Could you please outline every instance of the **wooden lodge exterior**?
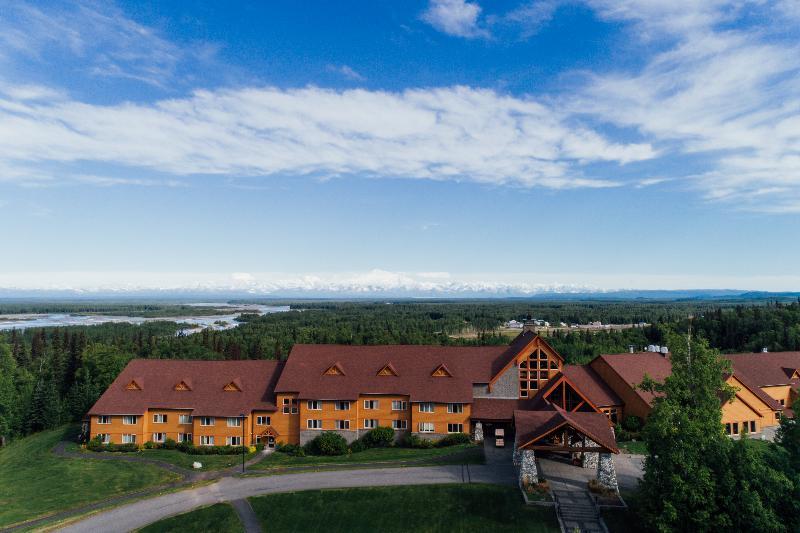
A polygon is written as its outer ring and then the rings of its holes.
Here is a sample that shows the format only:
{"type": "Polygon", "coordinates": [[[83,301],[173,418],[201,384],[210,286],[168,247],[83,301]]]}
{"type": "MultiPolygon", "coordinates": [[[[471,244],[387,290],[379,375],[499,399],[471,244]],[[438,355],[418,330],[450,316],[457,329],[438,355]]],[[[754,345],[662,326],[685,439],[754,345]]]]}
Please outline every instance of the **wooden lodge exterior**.
{"type": "MultiPolygon", "coordinates": [[[[505,347],[295,345],[286,361],[220,361],[132,360],[89,411],[91,439],[99,435],[105,442],[142,444],[170,439],[201,445],[304,444],[323,431],[335,431],[351,442],[378,425],[392,427],[399,436],[408,433],[435,440],[451,433],[471,433],[480,439],[486,431],[498,428],[516,432],[517,447],[544,450],[568,446],[608,453],[617,453],[612,426],[630,414],[647,418],[654,396],[635,387],[646,374],[657,380],[670,375],[669,356],[656,353],[601,355],[586,365],[565,365],[562,357],[543,339],[527,330],[505,347]],[[589,445],[576,445],[582,437],[589,445]]],[[[782,412],[791,415],[788,409],[800,386],[800,352],[730,355],[734,372],[726,378],[738,391],[733,401],[723,405],[723,422],[729,434],[758,433],[777,424],[782,412]]]]}

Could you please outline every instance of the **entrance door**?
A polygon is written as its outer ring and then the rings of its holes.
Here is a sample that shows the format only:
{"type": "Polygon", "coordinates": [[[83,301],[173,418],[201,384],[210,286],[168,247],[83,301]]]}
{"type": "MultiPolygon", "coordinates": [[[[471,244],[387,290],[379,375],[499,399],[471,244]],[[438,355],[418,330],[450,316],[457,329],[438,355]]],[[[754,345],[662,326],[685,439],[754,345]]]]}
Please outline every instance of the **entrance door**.
{"type": "Polygon", "coordinates": [[[273,436],[268,436],[267,439],[267,447],[270,448],[275,448],[275,437],[273,436]]]}

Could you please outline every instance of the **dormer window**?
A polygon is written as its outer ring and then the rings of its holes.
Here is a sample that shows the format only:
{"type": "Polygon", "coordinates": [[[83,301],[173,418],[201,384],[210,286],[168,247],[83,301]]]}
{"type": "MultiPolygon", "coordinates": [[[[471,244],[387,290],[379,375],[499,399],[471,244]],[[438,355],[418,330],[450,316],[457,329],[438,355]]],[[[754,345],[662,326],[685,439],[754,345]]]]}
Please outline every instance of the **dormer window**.
{"type": "Polygon", "coordinates": [[[377,376],[390,376],[397,377],[398,373],[391,363],[387,363],[378,371],[377,376]]]}
{"type": "Polygon", "coordinates": [[[129,382],[126,387],[126,390],[141,391],[143,388],[138,381],[134,379],[129,382]]]}
{"type": "Polygon", "coordinates": [[[334,375],[332,376],[341,375],[345,375],[345,373],[340,363],[336,361],[336,363],[328,368],[324,373],[324,375],[334,375]]]}
{"type": "Polygon", "coordinates": [[[452,374],[443,362],[432,372],[431,377],[452,377],[452,374]]]}
{"type": "Polygon", "coordinates": [[[226,392],[242,392],[241,382],[238,378],[226,384],[222,389],[226,392]]]}
{"type": "Polygon", "coordinates": [[[175,385],[174,390],[177,391],[192,391],[191,387],[187,381],[188,380],[183,380],[181,381],[175,385]]]}

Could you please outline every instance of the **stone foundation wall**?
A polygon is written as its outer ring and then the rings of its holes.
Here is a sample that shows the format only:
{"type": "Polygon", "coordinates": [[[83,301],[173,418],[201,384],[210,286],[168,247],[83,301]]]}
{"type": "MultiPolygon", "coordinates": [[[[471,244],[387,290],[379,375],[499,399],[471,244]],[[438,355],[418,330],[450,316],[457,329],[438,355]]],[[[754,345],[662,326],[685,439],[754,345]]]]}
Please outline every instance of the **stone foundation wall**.
{"type": "Polygon", "coordinates": [[[476,443],[481,443],[484,439],[483,430],[483,426],[481,422],[477,422],[474,424],[473,439],[476,443]]]}
{"type": "Polygon", "coordinates": [[[300,430],[300,445],[304,445],[316,437],[325,432],[338,434],[345,438],[345,439],[349,445],[359,437],[359,430],[327,430],[323,431],[319,430],[300,430]]]}
{"type": "MultiPolygon", "coordinates": [[[[591,469],[595,469],[598,467],[599,453],[597,452],[584,452],[582,464],[583,468],[591,469]]],[[[593,447],[598,446],[595,442],[587,438],[585,445],[588,447],[593,447]]]]}
{"type": "Polygon", "coordinates": [[[597,474],[597,478],[601,485],[609,489],[617,491],[618,487],[617,479],[612,455],[609,453],[600,453],[599,456],[597,474]]]}
{"type": "Polygon", "coordinates": [[[532,484],[538,483],[538,472],[535,460],[535,454],[533,450],[522,450],[518,452],[520,457],[519,470],[519,481],[521,485],[532,484]]]}
{"type": "Polygon", "coordinates": [[[422,439],[434,441],[439,440],[447,436],[449,434],[432,433],[424,432],[426,433],[417,432],[413,432],[412,434],[422,439]]]}

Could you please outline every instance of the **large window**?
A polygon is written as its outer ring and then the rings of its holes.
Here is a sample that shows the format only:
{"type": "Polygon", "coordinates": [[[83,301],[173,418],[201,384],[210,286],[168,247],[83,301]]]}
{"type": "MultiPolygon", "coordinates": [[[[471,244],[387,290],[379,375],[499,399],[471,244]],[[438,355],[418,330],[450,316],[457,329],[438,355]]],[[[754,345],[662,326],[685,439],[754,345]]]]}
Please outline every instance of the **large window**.
{"type": "Polygon", "coordinates": [[[182,414],[180,415],[179,416],[179,424],[185,425],[192,424],[192,415],[182,414]]]}
{"type": "Polygon", "coordinates": [[[392,428],[395,430],[407,430],[408,426],[408,421],[406,420],[393,420],[392,423],[392,428]]]}
{"type": "Polygon", "coordinates": [[[379,401],[377,400],[364,400],[363,405],[365,410],[377,410],[379,407],[379,401]]]}
{"type": "Polygon", "coordinates": [[[136,442],[136,435],[134,434],[122,434],[122,443],[125,444],[135,444],[136,442]]]}
{"type": "Polygon", "coordinates": [[[307,422],[307,428],[317,430],[322,429],[322,420],[318,419],[308,419],[307,422]]]}
{"type": "Polygon", "coordinates": [[[520,397],[533,397],[559,369],[558,361],[554,358],[548,356],[546,352],[540,348],[535,348],[528,357],[519,362],[519,393],[520,397]]]}
{"type": "Polygon", "coordinates": [[[226,445],[231,446],[241,446],[242,444],[242,440],[241,436],[230,436],[226,437],[226,445]]]}
{"type": "Polygon", "coordinates": [[[162,423],[166,423],[168,418],[166,414],[154,414],[153,417],[153,423],[157,423],[161,424],[162,423]]]}
{"type": "Polygon", "coordinates": [[[126,415],[122,417],[123,424],[126,425],[135,425],[137,421],[137,417],[133,415],[126,415]]]}
{"type": "Polygon", "coordinates": [[[608,416],[613,425],[618,423],[618,409],[616,408],[606,408],[602,409],[603,414],[604,413],[608,416]]]}
{"type": "Polygon", "coordinates": [[[379,422],[375,419],[364,419],[364,428],[367,429],[373,429],[377,427],[379,422]]]}
{"type": "Polygon", "coordinates": [[[346,410],[350,410],[350,406],[351,402],[349,401],[339,401],[335,402],[335,410],[340,410],[344,411],[346,410]]]}
{"type": "Polygon", "coordinates": [[[393,400],[392,403],[392,410],[395,411],[403,411],[407,410],[407,401],[393,400]]]}
{"type": "Polygon", "coordinates": [[[270,416],[265,416],[261,415],[263,416],[257,416],[256,420],[256,424],[259,425],[269,425],[271,424],[271,420],[270,416]]]}
{"type": "Polygon", "coordinates": [[[419,423],[419,432],[426,432],[430,433],[434,432],[434,424],[431,422],[421,422],[423,423],[419,423]]]}
{"type": "Polygon", "coordinates": [[[111,442],[111,438],[110,434],[99,434],[102,444],[110,444],[111,442]]]}
{"type": "Polygon", "coordinates": [[[97,417],[97,420],[98,424],[110,424],[111,422],[111,417],[107,415],[102,415],[97,417]]]}
{"type": "Polygon", "coordinates": [[[203,426],[214,426],[215,424],[215,419],[214,417],[202,416],[204,417],[200,417],[200,425],[203,426]]]}
{"type": "Polygon", "coordinates": [[[335,429],[340,430],[349,430],[350,428],[350,420],[336,420],[335,423],[335,429]]]}
{"type": "Polygon", "coordinates": [[[230,427],[240,427],[242,424],[242,418],[238,417],[228,417],[227,420],[227,426],[230,427]]]}
{"type": "Polygon", "coordinates": [[[166,437],[166,433],[160,432],[156,432],[152,434],[152,442],[158,443],[162,443],[165,441],[166,437]]]}
{"type": "Polygon", "coordinates": [[[448,433],[463,433],[463,424],[459,423],[448,423],[448,433]]]}
{"type": "Polygon", "coordinates": [[[310,410],[321,410],[322,408],[322,402],[321,402],[317,400],[309,400],[307,403],[307,408],[310,410]]]}
{"type": "Polygon", "coordinates": [[[429,413],[433,413],[434,411],[434,404],[431,402],[422,402],[424,403],[419,403],[419,412],[429,413]]]}
{"type": "Polygon", "coordinates": [[[178,436],[178,442],[191,443],[193,442],[193,434],[191,433],[179,433],[178,436]]]}
{"type": "Polygon", "coordinates": [[[283,414],[298,414],[298,399],[283,398],[283,414]]]}
{"type": "Polygon", "coordinates": [[[449,403],[448,406],[447,412],[452,414],[457,413],[463,413],[463,404],[459,403],[449,403]]]}
{"type": "Polygon", "coordinates": [[[200,437],[200,444],[203,446],[213,446],[214,444],[214,436],[209,436],[205,435],[200,437]]]}

